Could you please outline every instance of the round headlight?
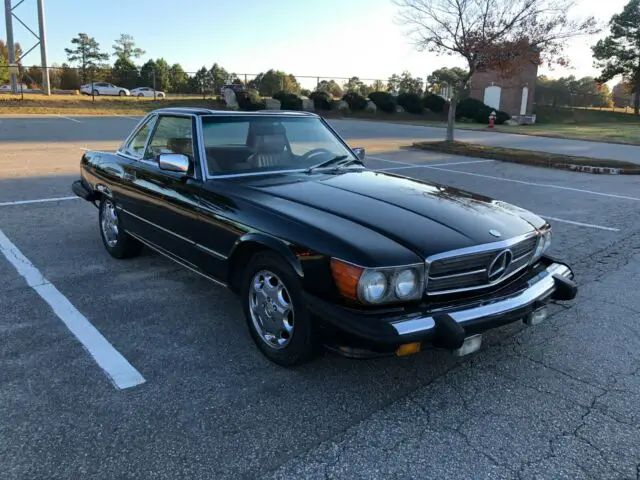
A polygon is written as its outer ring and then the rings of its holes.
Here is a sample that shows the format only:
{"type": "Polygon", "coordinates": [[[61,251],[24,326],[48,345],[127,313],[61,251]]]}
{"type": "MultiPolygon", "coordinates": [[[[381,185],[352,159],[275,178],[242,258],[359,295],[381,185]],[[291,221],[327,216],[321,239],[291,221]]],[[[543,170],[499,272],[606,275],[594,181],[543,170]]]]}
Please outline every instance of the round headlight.
{"type": "Polygon", "coordinates": [[[385,296],[387,288],[387,279],[385,275],[378,271],[368,271],[363,274],[360,280],[360,289],[363,300],[370,303],[374,303],[380,301],[385,296]]]}
{"type": "Polygon", "coordinates": [[[399,272],[396,278],[395,283],[395,292],[398,298],[406,298],[411,296],[414,294],[418,284],[418,279],[416,274],[414,270],[410,269],[406,269],[399,272]]]}

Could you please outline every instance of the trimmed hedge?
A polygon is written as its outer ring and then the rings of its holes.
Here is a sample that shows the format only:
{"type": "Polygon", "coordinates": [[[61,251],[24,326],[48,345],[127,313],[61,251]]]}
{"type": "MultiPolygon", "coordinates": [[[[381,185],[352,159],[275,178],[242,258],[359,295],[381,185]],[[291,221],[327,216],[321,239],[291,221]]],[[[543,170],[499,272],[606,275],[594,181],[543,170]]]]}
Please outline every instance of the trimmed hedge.
{"type": "Polygon", "coordinates": [[[266,108],[266,103],[264,99],[260,96],[257,90],[251,90],[245,91],[235,92],[238,103],[240,109],[246,111],[254,111],[261,110],[266,108]]]}
{"type": "Polygon", "coordinates": [[[366,98],[359,94],[355,92],[347,92],[342,98],[342,100],[346,101],[351,111],[356,111],[365,109],[368,103],[366,98]]]}
{"type": "Polygon", "coordinates": [[[423,103],[421,98],[418,94],[412,93],[402,93],[397,96],[396,101],[399,106],[403,107],[406,112],[414,114],[423,114],[423,103]]]}
{"type": "Polygon", "coordinates": [[[313,100],[315,109],[318,110],[327,110],[325,111],[331,110],[332,104],[332,96],[328,92],[320,91],[313,91],[308,97],[313,100]]]}
{"type": "Polygon", "coordinates": [[[438,95],[432,94],[428,94],[423,98],[423,103],[424,107],[435,113],[440,113],[444,111],[446,106],[448,102],[442,97],[438,95]]]}
{"type": "MultiPolygon", "coordinates": [[[[467,97],[458,104],[456,108],[456,120],[463,118],[468,118],[482,124],[489,124],[489,116],[494,109],[480,101],[469,97],[467,97]]],[[[504,123],[511,118],[510,115],[502,111],[496,110],[496,115],[495,124],[499,125],[504,123]]]]}
{"type": "Polygon", "coordinates": [[[369,98],[376,106],[380,110],[385,112],[392,113],[396,111],[396,105],[392,95],[390,93],[382,91],[377,91],[369,94],[369,98]]]}
{"type": "Polygon", "coordinates": [[[296,94],[283,91],[279,91],[274,94],[273,98],[280,101],[281,105],[280,110],[302,110],[302,99],[296,94]]]}

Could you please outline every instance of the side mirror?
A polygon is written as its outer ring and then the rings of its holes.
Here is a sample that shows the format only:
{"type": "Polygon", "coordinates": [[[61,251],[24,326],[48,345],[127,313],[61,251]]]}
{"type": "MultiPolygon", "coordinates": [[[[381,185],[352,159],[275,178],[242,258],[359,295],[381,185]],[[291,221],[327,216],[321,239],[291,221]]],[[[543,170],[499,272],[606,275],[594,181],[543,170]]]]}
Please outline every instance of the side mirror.
{"type": "Polygon", "coordinates": [[[187,155],[172,153],[164,153],[159,155],[158,159],[159,167],[162,170],[180,173],[184,175],[188,174],[191,163],[190,159],[187,155]]]}
{"type": "Polygon", "coordinates": [[[364,162],[366,155],[365,148],[353,148],[353,152],[355,153],[359,160],[363,161],[364,162]]]}

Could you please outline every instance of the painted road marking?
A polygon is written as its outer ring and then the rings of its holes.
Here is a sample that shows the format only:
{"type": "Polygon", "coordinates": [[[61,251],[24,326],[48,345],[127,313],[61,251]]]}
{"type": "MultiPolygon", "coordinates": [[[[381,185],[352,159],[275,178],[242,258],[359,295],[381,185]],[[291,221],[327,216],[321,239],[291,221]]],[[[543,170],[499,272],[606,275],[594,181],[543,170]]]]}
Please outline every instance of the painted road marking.
{"type": "Polygon", "coordinates": [[[545,215],[540,215],[541,217],[549,220],[553,220],[559,222],[564,223],[591,228],[603,230],[617,232],[621,230],[617,228],[608,227],[592,224],[585,223],[553,217],[545,215]]]}
{"type": "MultiPolygon", "coordinates": [[[[414,164],[404,163],[404,165],[412,165],[416,168],[424,168],[438,170],[453,173],[484,178],[533,186],[563,190],[589,194],[606,197],[635,201],[640,201],[640,198],[622,195],[593,191],[589,190],[563,186],[531,182],[483,174],[448,169],[426,164],[414,164]]],[[[391,163],[403,163],[385,159],[378,157],[369,157],[375,160],[387,161],[391,163]]]]}
{"type": "Polygon", "coordinates": [[[78,123],[84,123],[81,121],[76,119],[61,115],[56,115],[56,117],[72,121],[78,123]]]}
{"type": "MultiPolygon", "coordinates": [[[[427,166],[434,167],[440,166],[459,165],[473,164],[484,163],[489,163],[497,161],[495,160],[478,160],[474,161],[468,161],[448,163],[434,164],[430,164],[427,166]]],[[[402,170],[405,169],[416,168],[416,165],[405,165],[403,166],[386,168],[382,169],[377,170],[388,171],[402,170]]]]}
{"type": "Polygon", "coordinates": [[[0,250],[32,289],[42,298],[75,336],[111,380],[118,389],[124,389],[136,386],[145,382],[144,378],[102,335],[69,301],[59,290],[44,277],[41,273],[0,230],[0,250]]]}
{"type": "Polygon", "coordinates": [[[27,200],[4,202],[0,203],[0,207],[17,205],[30,204],[43,203],[60,201],[73,200],[80,198],[76,196],[69,196],[65,197],[48,198],[40,199],[27,200]]]}

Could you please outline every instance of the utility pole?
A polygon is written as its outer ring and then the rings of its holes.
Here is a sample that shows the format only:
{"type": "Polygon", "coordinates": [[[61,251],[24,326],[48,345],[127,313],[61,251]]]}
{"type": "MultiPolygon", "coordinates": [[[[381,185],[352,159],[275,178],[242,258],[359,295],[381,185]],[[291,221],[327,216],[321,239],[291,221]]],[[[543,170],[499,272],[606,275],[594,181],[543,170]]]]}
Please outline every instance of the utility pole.
{"type": "MultiPolygon", "coordinates": [[[[7,40],[8,58],[8,62],[11,72],[11,68],[15,62],[15,50],[13,34],[12,13],[11,0],[5,0],[5,12],[6,28],[7,40]]],[[[11,89],[14,94],[17,93],[17,78],[15,73],[11,73],[10,80],[11,85],[11,89]]]]}
{"type": "MultiPolygon", "coordinates": [[[[13,11],[26,0],[22,0],[13,6],[11,4],[11,0],[5,0],[5,16],[7,37],[8,57],[9,66],[11,67],[18,63],[39,45],[40,46],[42,75],[42,87],[43,91],[46,95],[50,95],[50,89],[49,74],[47,62],[46,39],[44,5],[44,0],[37,0],[38,26],[38,35],[18,17],[13,11]],[[15,58],[15,46],[13,32],[13,17],[39,41],[19,58],[15,58]]],[[[16,94],[17,88],[17,76],[15,72],[11,74],[11,83],[12,91],[16,94]]]]}

